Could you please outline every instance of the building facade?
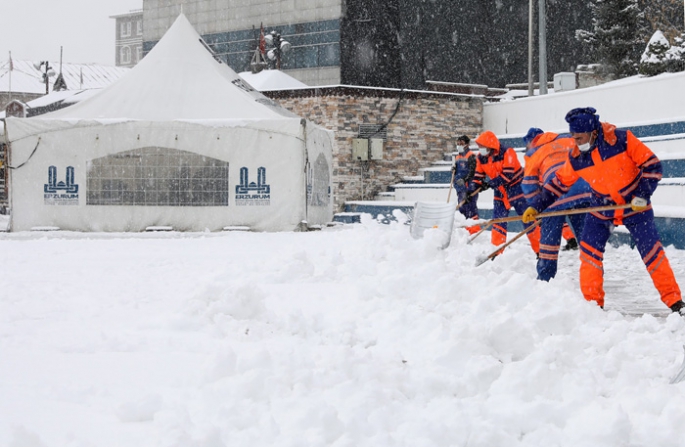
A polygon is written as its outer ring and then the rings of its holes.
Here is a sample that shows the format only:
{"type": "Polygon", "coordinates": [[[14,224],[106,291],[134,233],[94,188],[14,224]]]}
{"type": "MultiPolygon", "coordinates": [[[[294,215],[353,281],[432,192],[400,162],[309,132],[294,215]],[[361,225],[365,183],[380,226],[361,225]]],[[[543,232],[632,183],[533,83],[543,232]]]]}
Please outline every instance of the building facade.
{"type": "Polygon", "coordinates": [[[118,67],[133,67],[143,58],[143,28],[144,24],[143,17],[143,10],[134,10],[129,13],[111,16],[116,21],[115,42],[115,65],[118,67]]]}
{"type": "MultiPolygon", "coordinates": [[[[248,70],[251,57],[259,43],[260,25],[266,33],[277,30],[293,47],[283,58],[281,68],[297,79],[309,85],[359,85],[392,88],[423,88],[427,80],[468,83],[502,87],[509,83],[526,81],[528,62],[528,0],[457,0],[446,2],[406,0],[237,0],[143,0],[143,54],[151,49],[182,11],[214,51],[237,72],[248,70]]],[[[548,76],[561,71],[572,71],[577,64],[586,62],[582,49],[575,39],[575,30],[586,26],[589,14],[585,0],[569,0],[564,2],[550,1],[547,23],[548,76]]]]}
{"type": "Polygon", "coordinates": [[[291,50],[285,54],[281,61],[281,68],[295,78],[309,85],[336,85],[341,83],[340,72],[340,25],[343,3],[339,0],[255,0],[248,2],[241,0],[144,0],[143,5],[144,37],[143,50],[146,54],[164,34],[182,11],[213,51],[236,72],[249,71],[251,59],[260,39],[260,26],[266,33],[276,31],[291,44],[291,50]]]}

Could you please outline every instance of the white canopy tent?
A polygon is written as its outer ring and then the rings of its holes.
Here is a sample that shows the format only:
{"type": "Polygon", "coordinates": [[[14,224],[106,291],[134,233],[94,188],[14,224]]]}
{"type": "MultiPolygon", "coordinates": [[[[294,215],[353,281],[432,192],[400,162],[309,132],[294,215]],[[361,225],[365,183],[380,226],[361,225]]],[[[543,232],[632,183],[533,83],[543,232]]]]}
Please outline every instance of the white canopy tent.
{"type": "Polygon", "coordinates": [[[125,76],[93,97],[67,108],[35,118],[7,118],[4,136],[10,144],[10,179],[11,231],[20,231],[38,227],[58,227],[65,230],[88,231],[140,231],[151,226],[168,226],[181,231],[213,231],[232,226],[246,226],[258,231],[286,231],[296,229],[303,220],[310,225],[326,223],[332,219],[331,170],[332,133],[287,111],[249,86],[230,68],[216,59],[182,13],[165,35],[145,58],[125,76]]]}

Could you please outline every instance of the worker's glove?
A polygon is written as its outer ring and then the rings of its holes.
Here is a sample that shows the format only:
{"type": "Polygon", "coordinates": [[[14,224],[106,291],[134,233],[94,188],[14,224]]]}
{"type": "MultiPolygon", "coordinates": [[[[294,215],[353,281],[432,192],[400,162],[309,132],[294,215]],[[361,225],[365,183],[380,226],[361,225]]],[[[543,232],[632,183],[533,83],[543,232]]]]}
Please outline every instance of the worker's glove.
{"type": "Polygon", "coordinates": [[[456,174],[456,165],[453,164],[451,167],[451,171],[452,175],[456,174]]]}
{"type": "Polygon", "coordinates": [[[530,223],[534,221],[539,213],[536,209],[532,207],[528,207],[525,211],[522,216],[522,222],[525,223],[530,223]]]}
{"type": "Polygon", "coordinates": [[[482,192],[490,188],[490,184],[487,181],[483,180],[482,179],[480,187],[480,191],[482,192]]]}
{"type": "Polygon", "coordinates": [[[645,210],[648,206],[648,202],[646,199],[639,197],[633,197],[630,204],[633,211],[641,211],[645,210]]]}
{"type": "Polygon", "coordinates": [[[465,185],[464,179],[460,178],[455,181],[455,185],[458,187],[464,187],[465,185]]]}

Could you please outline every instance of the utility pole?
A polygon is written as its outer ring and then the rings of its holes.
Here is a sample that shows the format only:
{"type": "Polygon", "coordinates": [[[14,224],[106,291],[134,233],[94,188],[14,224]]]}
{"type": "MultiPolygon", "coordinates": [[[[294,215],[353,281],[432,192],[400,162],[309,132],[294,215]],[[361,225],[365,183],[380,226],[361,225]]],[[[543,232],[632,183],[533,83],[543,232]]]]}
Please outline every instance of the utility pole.
{"type": "Polygon", "coordinates": [[[546,42],[546,23],[545,0],[539,0],[539,95],[547,95],[547,64],[546,57],[547,59],[546,42]]]}
{"type": "Polygon", "coordinates": [[[534,96],[533,66],[533,36],[534,32],[533,29],[534,11],[533,0],[529,0],[529,10],[528,49],[528,96],[534,96]]]}

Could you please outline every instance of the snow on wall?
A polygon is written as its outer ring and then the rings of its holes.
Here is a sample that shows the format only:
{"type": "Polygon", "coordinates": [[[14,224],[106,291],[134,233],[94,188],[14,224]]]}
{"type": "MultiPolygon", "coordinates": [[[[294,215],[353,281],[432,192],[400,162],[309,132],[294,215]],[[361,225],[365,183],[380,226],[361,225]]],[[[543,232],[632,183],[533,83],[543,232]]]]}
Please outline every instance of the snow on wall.
{"type": "Polygon", "coordinates": [[[564,118],[567,112],[573,108],[590,106],[596,108],[601,120],[610,122],[620,127],[685,121],[685,72],[679,73],[668,73],[649,78],[637,76],[616,81],[593,87],[496,103],[484,103],[483,122],[483,129],[492,131],[498,136],[516,138],[522,137],[530,127],[539,127],[546,131],[567,132],[568,128],[564,118]]]}

